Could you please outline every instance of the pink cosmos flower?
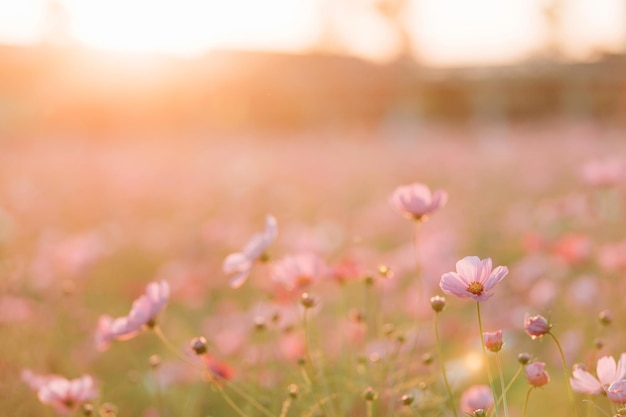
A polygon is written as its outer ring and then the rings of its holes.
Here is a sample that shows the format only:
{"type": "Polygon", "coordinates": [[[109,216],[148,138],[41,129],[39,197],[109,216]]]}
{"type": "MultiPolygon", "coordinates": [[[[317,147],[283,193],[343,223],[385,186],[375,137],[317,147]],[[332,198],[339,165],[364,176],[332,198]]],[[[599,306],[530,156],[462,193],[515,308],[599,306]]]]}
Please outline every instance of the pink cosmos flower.
{"type": "Polygon", "coordinates": [[[622,353],[617,364],[613,357],[607,356],[603,357],[598,360],[596,370],[597,378],[580,368],[573,370],[573,378],[570,378],[570,383],[573,390],[577,392],[593,395],[596,395],[601,393],[614,382],[626,378],[626,353],[622,353]]]}
{"type": "Polygon", "coordinates": [[[223,272],[230,276],[230,286],[233,288],[239,288],[244,284],[248,277],[254,264],[257,260],[261,259],[267,249],[273,242],[277,235],[277,223],[275,218],[267,214],[265,228],[263,232],[256,234],[250,239],[241,252],[234,253],[227,256],[223,262],[222,266],[223,272]]]}
{"type": "Polygon", "coordinates": [[[591,186],[602,187],[609,187],[617,184],[623,177],[623,161],[617,158],[608,158],[591,160],[583,165],[581,174],[584,181],[591,186]]]}
{"type": "Polygon", "coordinates": [[[391,196],[389,201],[396,209],[408,217],[417,220],[425,220],[427,215],[429,215],[446,204],[449,195],[444,190],[437,190],[432,193],[430,189],[426,185],[419,183],[412,184],[398,187],[391,196]]]}
{"type": "Polygon", "coordinates": [[[156,323],[156,319],[158,315],[165,307],[168,301],[170,292],[169,286],[166,281],[149,283],[145,293],[133,302],[131,310],[127,316],[114,319],[110,316],[104,315],[100,317],[95,337],[95,343],[98,350],[105,350],[113,340],[126,340],[132,338],[141,331],[144,326],[153,327],[156,323]]]}
{"type": "Polygon", "coordinates": [[[486,348],[492,352],[498,352],[503,348],[502,330],[498,330],[495,332],[483,332],[483,342],[486,348]]]}
{"type": "Polygon", "coordinates": [[[492,271],[492,260],[489,258],[482,260],[475,256],[469,256],[459,260],[456,264],[456,272],[449,272],[442,275],[440,282],[440,286],[444,293],[462,298],[472,298],[477,301],[485,301],[493,295],[490,291],[508,274],[508,268],[504,266],[499,266],[492,271]]]}
{"type": "Polygon", "coordinates": [[[22,371],[22,379],[29,384],[30,387],[36,391],[41,402],[54,407],[56,411],[62,414],[67,414],[77,410],[80,405],[93,399],[99,395],[94,382],[91,376],[85,375],[76,379],[70,380],[58,375],[37,375],[28,370],[22,371]]]}
{"type": "Polygon", "coordinates": [[[531,317],[527,312],[524,317],[524,328],[527,334],[533,339],[541,337],[546,334],[550,330],[551,326],[546,318],[540,315],[532,316],[531,317]]]}
{"type": "Polygon", "coordinates": [[[548,383],[550,379],[549,375],[544,369],[546,363],[540,362],[534,362],[525,366],[525,371],[526,377],[530,384],[536,387],[540,387],[548,383]]]}
{"type": "Polygon", "coordinates": [[[487,410],[493,407],[494,401],[491,389],[485,385],[475,385],[466,390],[461,396],[460,405],[461,410],[467,414],[471,414],[480,409],[483,410],[487,410]]]}
{"type": "Polygon", "coordinates": [[[608,387],[606,391],[608,397],[612,402],[622,404],[626,404],[626,380],[621,379],[614,382],[608,387]]]}
{"type": "Polygon", "coordinates": [[[314,282],[326,274],[326,267],[322,260],[317,255],[310,253],[303,253],[291,256],[287,256],[273,264],[270,273],[273,280],[282,285],[287,291],[296,291],[301,290],[309,286],[314,282]]]}

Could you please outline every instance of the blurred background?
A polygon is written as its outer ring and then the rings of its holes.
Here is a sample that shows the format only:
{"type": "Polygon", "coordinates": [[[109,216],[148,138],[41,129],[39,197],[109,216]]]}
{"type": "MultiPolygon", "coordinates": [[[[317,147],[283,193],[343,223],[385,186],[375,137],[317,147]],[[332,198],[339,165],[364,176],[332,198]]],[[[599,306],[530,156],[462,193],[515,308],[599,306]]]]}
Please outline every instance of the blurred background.
{"type": "Polygon", "coordinates": [[[538,122],[619,123],[626,111],[626,6],[622,0],[510,0],[478,0],[470,3],[458,0],[186,0],[182,1],[112,0],[0,0],[0,135],[4,139],[61,136],[92,138],[175,136],[221,132],[290,132],[306,130],[363,130],[390,135],[414,135],[427,126],[440,125],[466,127],[507,126],[538,122]]]}

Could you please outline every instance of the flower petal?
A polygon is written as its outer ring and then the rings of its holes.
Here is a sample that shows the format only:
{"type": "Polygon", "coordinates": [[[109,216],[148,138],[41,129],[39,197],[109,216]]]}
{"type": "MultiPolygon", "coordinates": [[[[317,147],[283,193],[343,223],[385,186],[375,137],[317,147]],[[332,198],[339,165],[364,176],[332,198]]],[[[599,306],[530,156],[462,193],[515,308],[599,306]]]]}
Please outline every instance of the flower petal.
{"type": "Polygon", "coordinates": [[[597,365],[596,371],[598,378],[602,385],[609,385],[616,380],[615,375],[616,377],[617,366],[614,358],[610,356],[604,356],[598,360],[597,365]]]}
{"type": "Polygon", "coordinates": [[[480,259],[475,256],[467,256],[460,260],[456,264],[456,269],[457,273],[461,276],[466,283],[470,283],[477,280],[477,276],[482,264],[480,259]]]}
{"type": "Polygon", "coordinates": [[[489,291],[502,281],[502,280],[509,272],[507,267],[503,266],[499,266],[494,269],[484,283],[485,291],[489,291]]]}
{"type": "Polygon", "coordinates": [[[454,272],[449,272],[442,275],[440,282],[440,287],[444,293],[462,298],[470,298],[471,294],[467,292],[467,284],[464,280],[462,276],[454,272]]]}
{"type": "Polygon", "coordinates": [[[570,383],[573,390],[577,392],[589,394],[593,395],[600,394],[603,390],[602,386],[598,380],[589,373],[581,369],[575,369],[573,373],[574,378],[570,378],[570,383]]]}

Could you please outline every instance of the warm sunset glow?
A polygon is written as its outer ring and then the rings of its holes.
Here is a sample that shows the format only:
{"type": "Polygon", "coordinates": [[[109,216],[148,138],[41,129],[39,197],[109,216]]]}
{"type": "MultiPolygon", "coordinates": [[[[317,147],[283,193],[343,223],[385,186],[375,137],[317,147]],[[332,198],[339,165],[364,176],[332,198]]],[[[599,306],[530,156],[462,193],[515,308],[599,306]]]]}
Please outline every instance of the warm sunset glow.
{"type": "Polygon", "coordinates": [[[306,51],[320,44],[321,34],[330,27],[337,50],[377,61],[393,59],[399,51],[400,38],[397,25],[401,22],[411,36],[415,54],[422,62],[435,65],[463,65],[511,63],[545,51],[550,34],[558,33],[561,52],[571,58],[585,59],[597,52],[620,52],[626,49],[626,10],[622,0],[570,0],[563,2],[557,29],[549,29],[545,11],[551,0],[477,0],[470,2],[459,0],[409,0],[403,15],[394,22],[381,14],[374,0],[54,0],[0,0],[0,43],[35,43],[41,40],[56,41],[55,28],[64,27],[66,32],[60,38],[91,47],[128,51],[159,52],[180,55],[201,54],[215,48],[285,51],[306,51]]]}
{"type": "Polygon", "coordinates": [[[231,0],[227,1],[209,0],[158,1],[144,0],[126,1],[122,0],[92,1],[74,0],[67,3],[72,15],[74,36],[81,42],[89,46],[124,50],[169,52],[179,54],[190,54],[203,52],[213,47],[228,48],[285,49],[290,50],[302,48],[314,37],[314,26],[311,18],[313,1],[270,0],[261,2],[242,0],[231,0]]]}

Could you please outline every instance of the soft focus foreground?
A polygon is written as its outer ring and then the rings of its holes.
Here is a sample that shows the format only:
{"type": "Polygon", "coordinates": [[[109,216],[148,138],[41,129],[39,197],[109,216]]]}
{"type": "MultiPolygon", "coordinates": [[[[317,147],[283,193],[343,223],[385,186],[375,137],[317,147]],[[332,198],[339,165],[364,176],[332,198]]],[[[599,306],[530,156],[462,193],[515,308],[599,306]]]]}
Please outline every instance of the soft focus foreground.
{"type": "Polygon", "coordinates": [[[65,140],[4,143],[0,159],[1,326],[0,369],[0,414],[13,416],[61,414],[123,416],[453,416],[484,403],[485,412],[494,416],[492,389],[500,400],[497,415],[534,415],[573,416],[614,415],[625,395],[620,387],[621,367],[604,358],[595,380],[597,359],[607,356],[619,359],[626,346],[622,319],[626,256],[623,212],[626,181],[619,156],[626,154],[621,132],[585,126],[555,128],[511,129],[487,137],[454,130],[423,131],[412,141],[356,133],[190,139],[179,142],[92,142],[65,140]],[[441,276],[461,277],[469,268],[456,262],[469,255],[492,259],[498,287],[487,276],[473,281],[464,300],[452,293],[439,288],[441,276]],[[404,213],[391,196],[397,187],[417,182],[428,185],[439,200],[423,205],[410,201],[417,214],[404,213]],[[223,272],[224,259],[235,253],[248,279],[223,272]],[[275,217],[278,233],[273,235],[270,214],[275,217]],[[523,373],[517,355],[530,365],[523,373]]]}

